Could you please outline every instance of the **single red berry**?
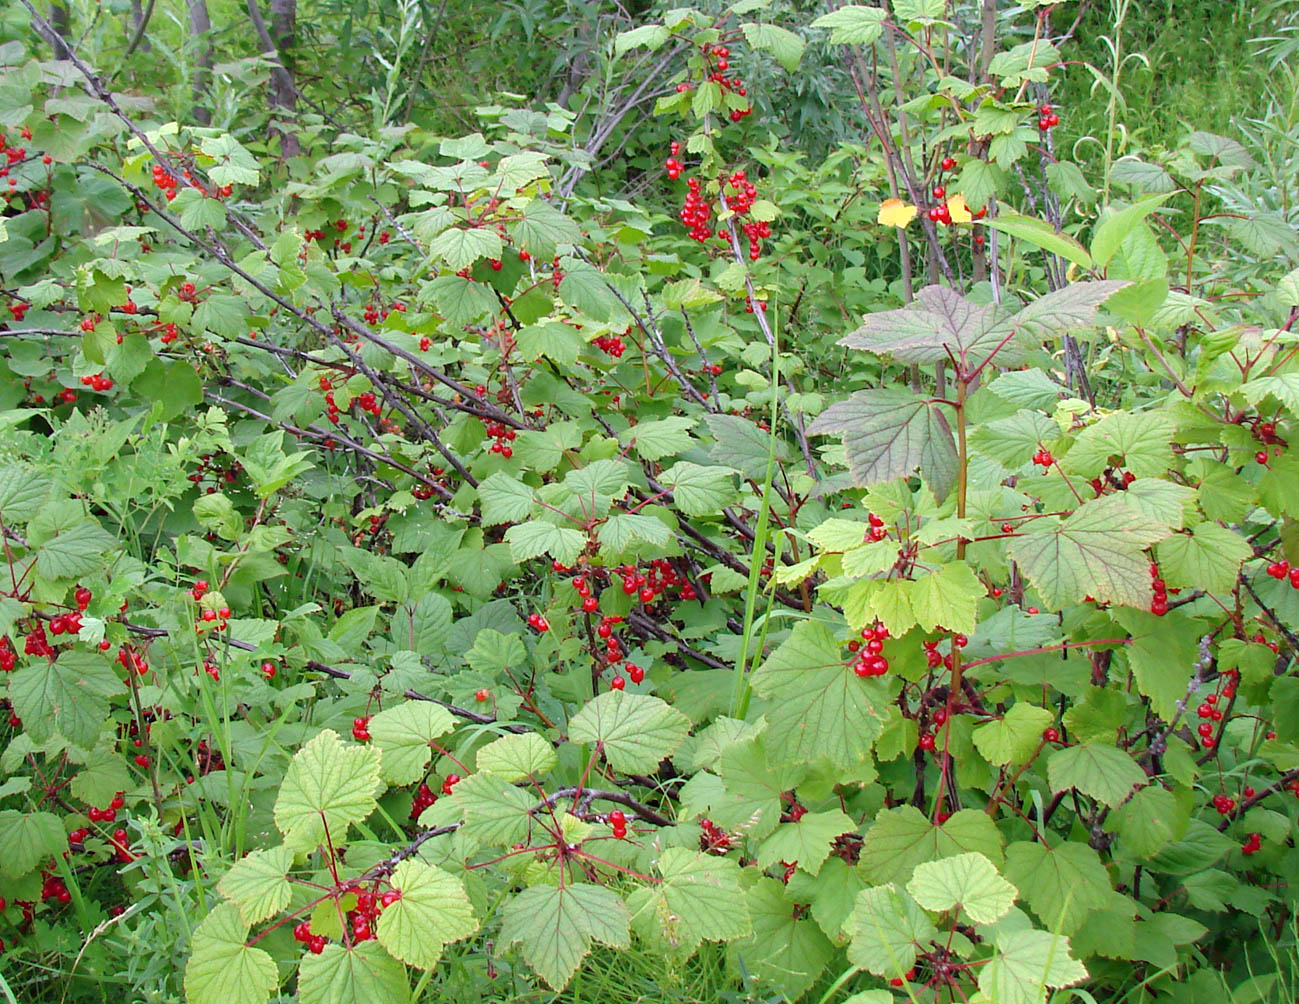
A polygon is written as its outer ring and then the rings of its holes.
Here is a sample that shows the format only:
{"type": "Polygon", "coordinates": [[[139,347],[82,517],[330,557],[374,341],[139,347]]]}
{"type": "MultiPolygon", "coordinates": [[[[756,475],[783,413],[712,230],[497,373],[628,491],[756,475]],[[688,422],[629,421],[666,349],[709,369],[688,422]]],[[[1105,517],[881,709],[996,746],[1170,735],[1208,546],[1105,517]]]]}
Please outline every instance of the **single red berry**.
{"type": "Polygon", "coordinates": [[[1060,731],[1055,727],[1047,727],[1043,733],[1043,741],[1049,743],[1056,743],[1060,742],[1060,731]]]}
{"type": "Polygon", "coordinates": [[[626,685],[626,681],[621,675],[615,675],[610,682],[610,689],[622,691],[626,685]]]}
{"type": "Polygon", "coordinates": [[[920,749],[927,752],[933,751],[936,745],[934,736],[929,733],[925,733],[919,736],[918,744],[920,749]]]}

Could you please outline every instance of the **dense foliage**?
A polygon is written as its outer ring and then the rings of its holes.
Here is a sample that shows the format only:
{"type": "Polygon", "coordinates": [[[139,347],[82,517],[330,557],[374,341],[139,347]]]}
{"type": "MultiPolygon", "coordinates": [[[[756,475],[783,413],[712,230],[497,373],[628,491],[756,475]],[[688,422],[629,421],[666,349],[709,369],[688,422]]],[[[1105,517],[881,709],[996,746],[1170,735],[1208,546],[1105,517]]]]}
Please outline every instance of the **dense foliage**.
{"type": "Polygon", "coordinates": [[[1109,63],[1067,86],[1086,111],[1053,100],[1086,8],[924,0],[810,10],[753,0],[694,9],[642,6],[633,25],[575,3],[563,22],[538,3],[506,7],[485,36],[526,35],[505,63],[547,103],[509,94],[449,113],[425,107],[423,68],[448,6],[298,19],[299,45],[337,60],[309,72],[289,59],[280,0],[270,46],[215,64],[201,37],[168,50],[151,3],[128,26],[91,14],[80,37],[27,3],[6,14],[0,52],[0,291],[8,314],[0,329],[0,655],[7,724],[0,727],[0,989],[30,1000],[328,1004],[541,999],[895,1002],[1292,1001],[1298,988],[1299,770],[1299,348],[1294,146],[1277,105],[1235,136],[1179,127],[1134,148],[1122,91],[1125,2],[1114,4],[1109,63]],[[1103,123],[1093,142],[1066,131],[1075,112],[1103,123]]]}

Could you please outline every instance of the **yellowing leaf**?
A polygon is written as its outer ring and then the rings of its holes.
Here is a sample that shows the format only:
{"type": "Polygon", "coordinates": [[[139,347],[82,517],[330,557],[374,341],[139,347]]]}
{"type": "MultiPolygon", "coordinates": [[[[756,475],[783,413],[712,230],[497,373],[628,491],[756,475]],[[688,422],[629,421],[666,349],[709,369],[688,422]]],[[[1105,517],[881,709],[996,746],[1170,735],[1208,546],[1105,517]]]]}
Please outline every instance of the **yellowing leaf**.
{"type": "Polygon", "coordinates": [[[948,199],[946,205],[951,217],[952,223],[972,223],[973,217],[962,194],[958,192],[948,199]]]}
{"type": "Polygon", "coordinates": [[[903,228],[907,227],[917,214],[917,208],[895,197],[882,201],[877,219],[879,224],[903,228]]]}

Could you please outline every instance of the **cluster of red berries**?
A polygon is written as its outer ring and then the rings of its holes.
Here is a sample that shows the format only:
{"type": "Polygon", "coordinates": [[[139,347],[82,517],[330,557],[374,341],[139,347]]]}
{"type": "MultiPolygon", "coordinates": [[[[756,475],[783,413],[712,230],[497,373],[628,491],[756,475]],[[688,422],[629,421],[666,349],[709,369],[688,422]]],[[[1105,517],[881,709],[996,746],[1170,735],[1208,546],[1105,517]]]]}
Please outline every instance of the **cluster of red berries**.
{"type": "Polygon", "coordinates": [[[162,191],[167,201],[171,201],[175,198],[177,193],[178,179],[172,175],[160,164],[154,164],[152,168],[152,178],[156,187],[162,191]]]}
{"type": "Polygon", "coordinates": [[[122,646],[119,650],[117,657],[117,661],[124,670],[129,673],[133,672],[137,675],[145,675],[149,669],[147,661],[138,653],[126,646],[122,646]]]}
{"type": "MultiPolygon", "coordinates": [[[[718,84],[724,92],[732,92],[744,98],[747,92],[740,77],[727,78],[725,74],[729,67],[729,48],[725,46],[713,46],[706,44],[701,48],[705,56],[711,56],[714,61],[714,69],[709,76],[709,80],[718,84]]],[[[733,109],[729,113],[730,122],[737,123],[752,113],[752,104],[733,109]]]]}
{"type": "Polygon", "coordinates": [[[938,649],[940,642],[936,640],[922,642],[922,648],[925,652],[927,667],[933,669],[941,666],[950,669],[954,664],[953,650],[962,649],[969,643],[966,635],[957,633],[953,635],[951,640],[952,650],[945,655],[940,653],[938,649]]]}
{"type": "Polygon", "coordinates": [[[184,281],[177,290],[177,296],[180,301],[193,304],[197,302],[197,292],[195,284],[189,281],[184,281]]]}
{"type": "Polygon", "coordinates": [[[1299,565],[1291,567],[1288,561],[1283,559],[1269,564],[1266,570],[1268,575],[1278,580],[1288,580],[1292,588],[1299,589],[1299,565]]]}
{"type": "Polygon", "coordinates": [[[1197,708],[1197,715],[1200,719],[1215,722],[1221,722],[1223,718],[1223,712],[1215,706],[1219,700],[1218,695],[1215,693],[1207,696],[1205,700],[1197,708]]]}
{"type": "Polygon", "coordinates": [[[709,222],[712,215],[712,207],[709,201],[702,196],[699,179],[691,177],[687,181],[689,189],[679,214],[681,221],[689,228],[688,236],[695,241],[702,243],[713,237],[714,231],[709,222]]]}
{"type": "MultiPolygon", "coordinates": [[[[374,326],[378,324],[389,316],[390,309],[386,307],[380,307],[373,303],[369,303],[362,314],[367,324],[374,326]]],[[[393,304],[391,309],[400,312],[405,312],[406,308],[404,303],[398,301],[393,304]]]]}
{"type": "Polygon", "coordinates": [[[41,656],[51,659],[55,658],[56,654],[48,641],[43,624],[37,621],[24,638],[24,654],[29,655],[41,656]]]}
{"type": "Polygon", "coordinates": [[[401,899],[400,890],[391,889],[380,894],[370,891],[361,892],[357,896],[356,906],[345,915],[350,924],[352,940],[356,942],[366,941],[378,937],[374,929],[379,916],[384,909],[401,899]]]}
{"type": "Polygon", "coordinates": [[[644,604],[649,604],[668,589],[680,589],[680,600],[692,601],[699,597],[692,583],[681,576],[675,567],[665,557],[652,560],[648,571],[641,573],[633,566],[622,566],[616,570],[622,579],[622,589],[625,595],[634,595],[644,604]]]}
{"type": "Polygon", "coordinates": [[[205,658],[202,664],[203,671],[215,682],[220,682],[220,671],[218,666],[209,658],[205,658]]]}
{"type": "Polygon", "coordinates": [[[852,669],[858,677],[865,678],[885,675],[889,669],[889,662],[882,654],[885,640],[889,638],[889,631],[885,626],[878,623],[861,629],[861,642],[854,640],[848,643],[848,650],[856,655],[856,661],[852,669]]]}
{"type": "Polygon", "coordinates": [[[238,461],[232,461],[229,467],[222,466],[211,454],[205,454],[200,457],[200,463],[193,473],[187,476],[187,480],[197,485],[202,483],[210,473],[213,478],[214,484],[210,485],[206,491],[210,494],[217,490],[217,483],[226,484],[233,484],[244,469],[238,461]]]}
{"type": "Polygon", "coordinates": [[[43,879],[41,894],[42,901],[54,900],[61,904],[68,904],[71,900],[71,895],[62,878],[45,872],[43,879]]]}
{"type": "Polygon", "coordinates": [[[626,347],[623,339],[619,336],[600,335],[593,339],[593,344],[608,355],[614,358],[620,358],[623,354],[626,347]]]}
{"type": "MultiPolygon", "coordinates": [[[[86,814],[90,822],[116,822],[118,811],[124,808],[124,792],[117,792],[106,808],[102,809],[95,807],[89,808],[86,814]]],[[[73,832],[69,837],[69,842],[82,843],[84,836],[74,842],[72,838],[79,832],[85,835],[89,835],[87,830],[73,832]]]]}
{"type": "Polygon", "coordinates": [[[448,796],[452,794],[454,788],[462,779],[460,775],[453,773],[447,775],[442,784],[441,789],[442,794],[448,796]]]}
{"type": "Polygon", "coordinates": [[[111,390],[114,385],[112,379],[104,376],[103,373],[83,375],[80,379],[81,384],[99,392],[111,390]]]}
{"type": "Polygon", "coordinates": [[[670,144],[670,155],[665,162],[665,169],[670,180],[676,180],[680,175],[684,169],[684,165],[677,158],[680,152],[680,145],[679,141],[673,140],[670,144]]]}
{"type": "Polygon", "coordinates": [[[135,860],[135,854],[130,850],[128,833],[123,827],[114,830],[110,838],[110,843],[114,850],[115,859],[120,863],[129,863],[135,860]]]}
{"type": "Polygon", "coordinates": [[[49,629],[52,635],[77,635],[81,629],[81,615],[86,608],[80,605],[77,611],[70,611],[64,614],[51,617],[49,629]]]}
{"type": "Polygon", "coordinates": [[[16,654],[11,646],[8,636],[0,637],[0,671],[8,673],[13,671],[16,665],[16,654]]]}
{"type": "Polygon", "coordinates": [[[529,614],[527,620],[528,625],[540,633],[544,633],[549,631],[550,627],[548,620],[543,616],[535,612],[529,614]]]}
{"type": "Polygon", "coordinates": [[[1152,600],[1150,612],[1157,616],[1162,616],[1168,612],[1168,593],[1165,580],[1160,577],[1159,569],[1157,564],[1151,562],[1150,573],[1152,577],[1152,600]]]}
{"type": "Polygon", "coordinates": [[[30,307],[30,304],[20,301],[15,301],[8,308],[14,321],[21,322],[24,320],[25,314],[30,307]]]}
{"type": "MultiPolygon", "coordinates": [[[[485,420],[485,431],[493,440],[488,452],[499,454],[505,459],[510,459],[514,453],[511,444],[516,438],[516,430],[508,427],[502,423],[493,422],[485,420]]],[[[480,394],[485,392],[485,387],[480,394]]]]}
{"type": "Polygon", "coordinates": [[[1242,847],[1242,853],[1246,856],[1250,856],[1261,850],[1261,833],[1255,832],[1248,835],[1242,847]]]}
{"type": "Polygon", "coordinates": [[[625,814],[620,810],[613,810],[608,815],[608,820],[615,838],[621,840],[626,838],[627,832],[627,823],[625,814]]]}
{"type": "Polygon", "coordinates": [[[915,980],[916,970],[914,967],[909,970],[901,977],[894,977],[889,980],[890,986],[895,987],[902,987],[906,982],[915,980]]]}
{"type": "Polygon", "coordinates": [[[869,529],[864,537],[864,542],[877,542],[885,539],[888,535],[883,518],[873,513],[868,513],[868,519],[869,529]]]}
{"type": "Polygon", "coordinates": [[[1043,448],[1039,448],[1032,457],[1032,463],[1043,468],[1043,473],[1046,473],[1055,462],[1055,459],[1049,450],[1043,448]]]}
{"type": "Polygon", "coordinates": [[[1125,471],[1120,475],[1108,468],[1104,476],[1092,479],[1089,483],[1098,498],[1104,493],[1110,485],[1124,490],[1136,480],[1136,475],[1129,471],[1125,471]]]}
{"type": "Polygon", "coordinates": [[[580,599],[583,612],[589,614],[597,612],[599,608],[599,598],[593,594],[591,584],[585,575],[576,575],[569,581],[580,599]]]}
{"type": "Polygon", "coordinates": [[[1059,118],[1054,112],[1050,104],[1043,104],[1038,108],[1039,113],[1038,126],[1039,130],[1044,133],[1055,127],[1059,122],[1059,118]]]}
{"type": "Polygon", "coordinates": [[[426,782],[422,782],[417,789],[409,815],[410,820],[417,820],[424,811],[437,802],[437,796],[426,782]]]}
{"type": "Polygon", "coordinates": [[[369,731],[369,726],[372,716],[368,715],[360,717],[353,718],[352,735],[355,740],[359,742],[367,742],[371,739],[371,735],[369,731]]]}
{"type": "Polygon", "coordinates": [[[303,921],[294,926],[293,931],[294,939],[305,946],[311,954],[321,955],[328,941],[323,935],[313,935],[310,928],[310,921],[303,921]]]}
{"type": "Polygon", "coordinates": [[[705,817],[700,822],[702,833],[700,847],[703,852],[718,854],[725,854],[731,847],[731,836],[725,831],[705,817]]]}
{"type": "Polygon", "coordinates": [[[1212,798],[1211,803],[1219,814],[1225,816],[1230,814],[1236,809],[1236,801],[1234,797],[1222,793],[1218,793],[1212,798]]]}
{"type": "MultiPolygon", "coordinates": [[[[1224,685],[1219,693],[1206,696],[1205,700],[1197,709],[1197,714],[1202,720],[1196,730],[1200,740],[1201,748],[1210,749],[1216,747],[1215,724],[1222,721],[1224,715],[1216,706],[1220,700],[1230,701],[1235,695],[1239,680],[1239,671],[1233,669],[1223,672],[1224,685]],[[1204,714],[1207,707],[1209,714],[1204,714]]],[[[1269,733],[1269,738],[1274,734],[1269,733]]]]}

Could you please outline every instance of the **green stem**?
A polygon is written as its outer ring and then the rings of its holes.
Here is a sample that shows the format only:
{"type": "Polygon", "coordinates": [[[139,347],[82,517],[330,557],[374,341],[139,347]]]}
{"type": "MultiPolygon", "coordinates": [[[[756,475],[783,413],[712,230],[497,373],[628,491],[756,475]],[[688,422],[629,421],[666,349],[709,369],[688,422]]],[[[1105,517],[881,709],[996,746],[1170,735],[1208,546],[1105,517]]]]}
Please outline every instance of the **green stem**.
{"type": "MultiPolygon", "coordinates": [[[[775,469],[777,425],[779,414],[779,359],[778,338],[773,330],[771,346],[772,353],[771,376],[772,398],[767,463],[758,518],[756,525],[745,600],[745,608],[740,651],[736,661],[731,707],[733,717],[743,719],[748,709],[751,693],[748,681],[748,660],[758,592],[769,536],[769,522],[773,481],[775,469]]],[[[761,655],[762,648],[759,644],[757,655],[761,655]]]]}

